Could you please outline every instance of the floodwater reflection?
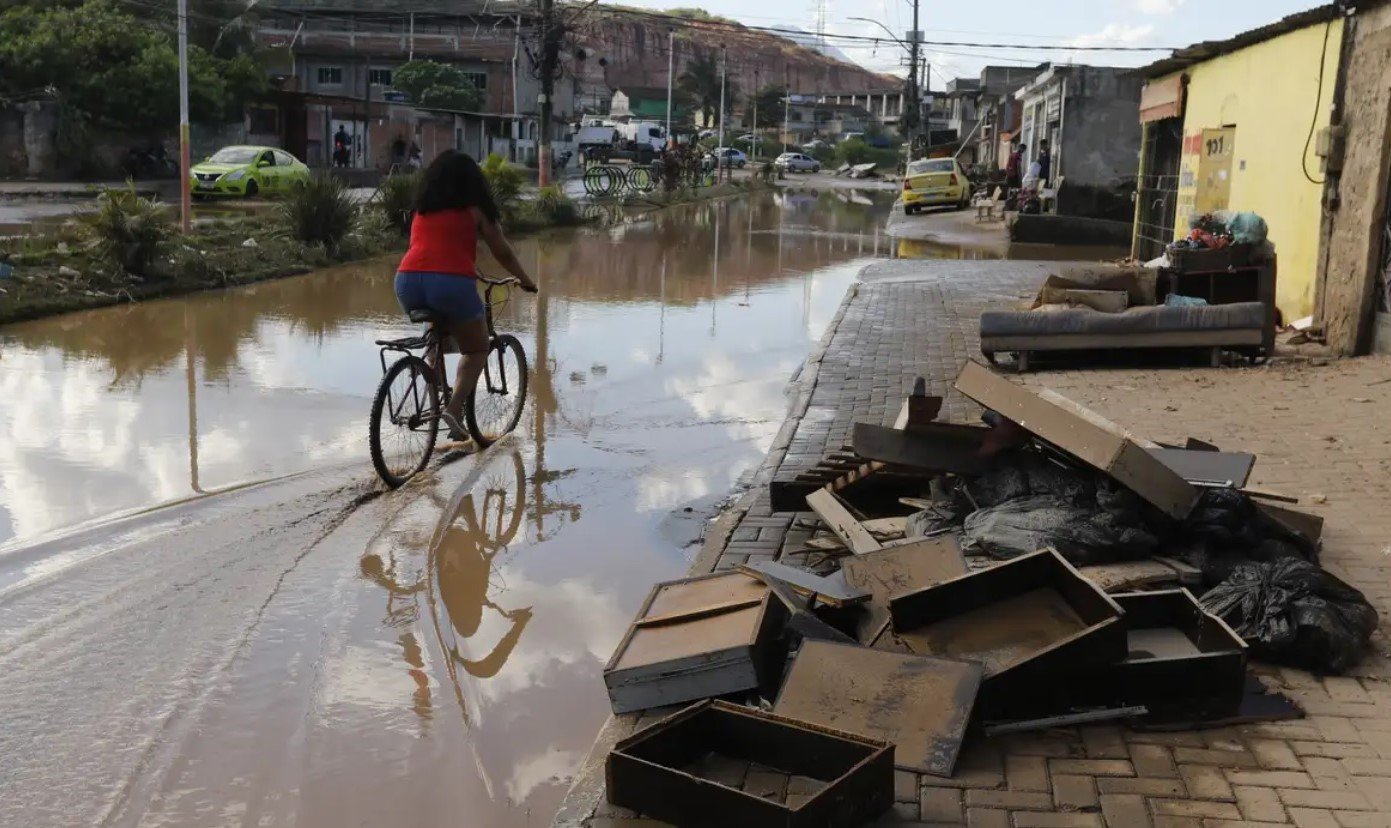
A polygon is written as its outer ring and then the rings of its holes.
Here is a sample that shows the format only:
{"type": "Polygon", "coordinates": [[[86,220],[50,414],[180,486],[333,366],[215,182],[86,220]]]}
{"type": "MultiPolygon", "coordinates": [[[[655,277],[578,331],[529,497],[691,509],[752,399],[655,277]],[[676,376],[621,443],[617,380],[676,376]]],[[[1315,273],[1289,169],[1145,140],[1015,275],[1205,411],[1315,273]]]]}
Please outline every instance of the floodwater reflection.
{"type": "MultiPolygon", "coordinates": [[[[0,430],[11,437],[0,448],[0,544],[92,519],[325,464],[354,461],[363,455],[364,413],[380,372],[371,339],[408,332],[390,287],[395,260],[391,257],[294,278],[187,297],[72,314],[0,328],[0,430]]],[[[547,234],[520,240],[520,254],[547,285],[539,301],[512,302],[499,324],[522,335],[538,371],[533,397],[548,421],[589,428],[596,410],[625,395],[627,404],[641,402],[648,387],[636,376],[677,355],[687,370],[657,371],[670,382],[701,377],[692,370],[726,371],[733,352],[719,329],[722,321],[769,349],[792,333],[804,340],[813,316],[833,307],[845,278],[817,275],[828,264],[890,253],[878,230],[888,205],[882,196],[850,202],[837,194],[788,192],[689,206],[608,228],[547,234]],[[569,388],[559,392],[551,381],[552,368],[562,367],[569,388]],[[603,385],[603,403],[591,391],[603,385]]]]}

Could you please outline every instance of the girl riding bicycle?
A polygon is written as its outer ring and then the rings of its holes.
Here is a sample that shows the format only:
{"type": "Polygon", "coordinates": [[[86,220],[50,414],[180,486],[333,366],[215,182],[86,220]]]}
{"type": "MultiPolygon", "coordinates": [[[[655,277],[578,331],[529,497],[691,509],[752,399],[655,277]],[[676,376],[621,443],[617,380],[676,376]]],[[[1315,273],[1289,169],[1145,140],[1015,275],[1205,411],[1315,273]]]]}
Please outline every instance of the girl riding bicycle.
{"type": "MultiPolygon", "coordinates": [[[[395,292],[404,311],[430,311],[457,345],[462,357],[456,376],[455,388],[441,417],[449,428],[450,440],[468,439],[461,422],[464,401],[471,398],[486,361],[489,339],[483,302],[477,284],[478,273],[476,265],[478,241],[480,235],[498,263],[519,282],[522,289],[534,293],[539,289],[521,264],[499,226],[499,212],[481,168],[470,156],[454,150],[445,150],[424,170],[413,209],[409,246],[395,277],[395,292]]],[[[430,365],[444,377],[443,357],[438,365],[430,365]]]]}

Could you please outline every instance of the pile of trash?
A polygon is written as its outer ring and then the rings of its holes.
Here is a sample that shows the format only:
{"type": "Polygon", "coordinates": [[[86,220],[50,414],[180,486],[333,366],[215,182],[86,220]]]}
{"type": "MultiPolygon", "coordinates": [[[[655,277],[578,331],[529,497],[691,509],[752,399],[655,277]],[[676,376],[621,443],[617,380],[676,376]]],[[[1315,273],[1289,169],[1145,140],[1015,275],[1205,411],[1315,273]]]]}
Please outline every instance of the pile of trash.
{"type": "Polygon", "coordinates": [[[620,742],[608,756],[608,801],[677,824],[818,824],[816,815],[838,809],[841,825],[868,822],[893,802],[893,768],[949,778],[966,739],[1100,721],[1123,721],[1135,728],[1190,728],[1300,717],[1301,709],[1248,673],[1247,655],[1323,673],[1346,672],[1366,653],[1378,615],[1361,594],[1318,566],[1322,519],[1287,507],[1291,498],[1246,486],[1256,457],[1190,439],[1181,447],[1147,440],[1052,392],[1034,393],[974,363],[967,363],[954,387],[987,410],[979,426],[937,421],[942,399],[927,396],[921,380],[892,428],[858,422],[850,445],[797,477],[775,480],[768,491],[774,511],[814,512],[800,523],[816,530],[802,550],[788,551],[780,561],[752,560],[729,571],[656,585],[603,672],[616,714],[689,705],[620,742]]]}
{"type": "Polygon", "coordinates": [[[1241,212],[1222,210],[1193,216],[1189,221],[1189,236],[1169,244],[1169,250],[1186,249],[1221,249],[1233,244],[1260,246],[1267,242],[1268,226],[1264,219],[1254,212],[1241,212]]]}

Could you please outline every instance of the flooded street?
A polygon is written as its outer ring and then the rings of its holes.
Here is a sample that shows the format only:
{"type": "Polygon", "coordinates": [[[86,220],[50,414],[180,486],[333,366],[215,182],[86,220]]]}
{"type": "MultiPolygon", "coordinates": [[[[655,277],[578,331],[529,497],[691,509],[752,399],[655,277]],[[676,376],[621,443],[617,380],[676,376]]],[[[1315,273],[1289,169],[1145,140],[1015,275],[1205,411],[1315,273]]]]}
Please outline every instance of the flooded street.
{"type": "Polygon", "coordinates": [[[373,339],[410,334],[392,292],[393,258],[238,289],[83,313],[0,328],[0,634],[0,824],[56,825],[545,826],[608,711],[600,670],[652,582],[685,574],[712,509],[761,461],[784,417],[786,384],[822,333],[864,260],[894,252],[880,230],[894,193],[784,192],[674,209],[623,225],[520,239],[518,252],[542,286],[540,298],[518,297],[500,312],[497,326],[523,339],[533,370],[529,403],[518,433],[478,456],[447,455],[401,491],[379,494],[366,453],[367,412],[381,369],[373,339]]]}

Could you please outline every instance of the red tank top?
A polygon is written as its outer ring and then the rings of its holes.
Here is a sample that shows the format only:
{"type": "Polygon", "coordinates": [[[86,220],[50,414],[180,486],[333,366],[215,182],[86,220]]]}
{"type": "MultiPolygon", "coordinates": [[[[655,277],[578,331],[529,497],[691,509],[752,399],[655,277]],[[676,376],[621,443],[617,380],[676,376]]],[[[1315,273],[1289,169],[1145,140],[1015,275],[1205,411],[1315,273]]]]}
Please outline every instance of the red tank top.
{"type": "Polygon", "coordinates": [[[476,277],[477,228],[475,216],[469,209],[452,209],[415,215],[411,225],[409,248],[397,269],[403,271],[432,272],[476,277]]]}

